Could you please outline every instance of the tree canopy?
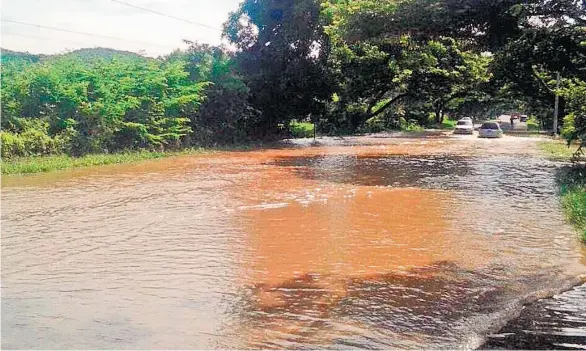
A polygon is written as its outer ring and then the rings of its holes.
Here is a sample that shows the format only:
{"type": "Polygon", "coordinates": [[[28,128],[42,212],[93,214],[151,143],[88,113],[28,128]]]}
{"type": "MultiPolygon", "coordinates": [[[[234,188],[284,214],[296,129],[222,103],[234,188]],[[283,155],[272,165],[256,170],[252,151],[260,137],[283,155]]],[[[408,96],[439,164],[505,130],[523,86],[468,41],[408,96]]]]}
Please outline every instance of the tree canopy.
{"type": "Polygon", "coordinates": [[[415,124],[423,126],[440,124],[447,115],[456,117],[466,113],[488,115],[511,109],[523,109],[538,118],[544,128],[551,128],[554,97],[559,94],[563,134],[570,140],[584,140],[586,119],[586,10],[582,0],[244,0],[224,25],[224,36],[231,42],[230,49],[189,42],[189,48],[155,59],[109,49],[85,49],[57,56],[35,55],[2,50],[2,151],[4,156],[61,152],[80,153],[142,148],[163,148],[236,142],[276,136],[294,120],[316,122],[322,132],[348,133],[375,128],[395,128],[415,124]],[[560,88],[555,87],[558,72],[561,77],[560,88]]]}

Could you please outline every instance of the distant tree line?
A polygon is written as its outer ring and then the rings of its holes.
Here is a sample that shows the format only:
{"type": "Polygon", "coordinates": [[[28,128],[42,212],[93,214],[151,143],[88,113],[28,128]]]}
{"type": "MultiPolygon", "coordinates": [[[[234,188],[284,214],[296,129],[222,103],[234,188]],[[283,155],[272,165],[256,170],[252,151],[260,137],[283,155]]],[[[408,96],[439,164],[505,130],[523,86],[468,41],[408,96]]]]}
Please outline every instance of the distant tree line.
{"type": "Polygon", "coordinates": [[[245,0],[224,25],[224,34],[237,50],[190,43],[188,50],[178,50],[165,57],[155,59],[109,50],[81,50],[68,54],[43,57],[6,52],[2,56],[2,157],[58,153],[78,154],[136,149],[164,149],[198,145],[235,143],[284,137],[292,121],[317,123],[319,133],[335,134],[403,128],[412,125],[427,126],[441,123],[446,116],[458,117],[466,115],[490,117],[502,111],[520,110],[535,116],[545,128],[551,128],[555,94],[560,95],[560,114],[563,134],[570,140],[586,140],[586,12],[580,0],[512,0],[245,0]],[[562,76],[560,88],[556,88],[557,72],[562,76]]]}

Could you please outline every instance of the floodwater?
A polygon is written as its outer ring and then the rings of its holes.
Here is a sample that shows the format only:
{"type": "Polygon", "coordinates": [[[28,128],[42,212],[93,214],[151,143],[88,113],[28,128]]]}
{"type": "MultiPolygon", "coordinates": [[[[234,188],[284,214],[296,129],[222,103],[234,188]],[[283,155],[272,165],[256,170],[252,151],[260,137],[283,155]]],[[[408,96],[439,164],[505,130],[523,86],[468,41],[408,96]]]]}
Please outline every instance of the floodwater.
{"type": "Polygon", "coordinates": [[[481,348],[486,349],[570,349],[586,349],[586,284],[575,287],[568,291],[550,298],[539,300],[525,307],[518,318],[508,323],[496,334],[490,335],[488,341],[481,348]]]}
{"type": "Polygon", "coordinates": [[[308,348],[348,349],[353,348],[475,348],[517,314],[524,303],[571,288],[586,271],[586,254],[560,209],[553,177],[561,165],[539,157],[534,139],[481,140],[465,137],[430,136],[419,138],[370,137],[320,140],[319,146],[300,143],[284,148],[175,158],[2,179],[2,348],[102,349],[141,348],[273,348],[277,349],[308,348]]]}

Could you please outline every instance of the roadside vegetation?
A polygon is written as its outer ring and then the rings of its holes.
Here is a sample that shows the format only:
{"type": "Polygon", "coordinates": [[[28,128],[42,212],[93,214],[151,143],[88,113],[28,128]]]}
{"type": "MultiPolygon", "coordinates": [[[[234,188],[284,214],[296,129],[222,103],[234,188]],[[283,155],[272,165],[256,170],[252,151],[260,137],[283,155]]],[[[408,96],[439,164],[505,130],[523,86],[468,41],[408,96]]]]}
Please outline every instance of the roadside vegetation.
{"type": "Polygon", "coordinates": [[[453,128],[456,119],[466,116],[487,119],[515,110],[533,116],[528,128],[551,129],[554,96],[559,94],[562,131],[567,140],[583,143],[586,133],[586,21],[581,3],[574,0],[547,1],[543,0],[516,0],[496,2],[489,0],[354,0],[305,0],[282,2],[267,0],[243,0],[224,25],[224,35],[232,49],[189,42],[189,47],[158,58],[148,58],[136,54],[108,49],[85,49],[58,55],[43,56],[2,51],[1,148],[4,164],[23,162],[22,158],[62,155],[73,157],[98,154],[175,151],[195,147],[212,147],[311,135],[313,126],[303,121],[315,121],[319,133],[335,135],[392,130],[420,130],[424,128],[453,128]],[[561,72],[560,87],[556,88],[556,72],[561,72]]]}
{"type": "Polygon", "coordinates": [[[447,129],[454,129],[458,121],[449,119],[444,119],[442,122],[442,128],[447,129]]]}
{"type": "Polygon", "coordinates": [[[586,166],[582,165],[567,168],[562,170],[559,175],[557,180],[560,187],[561,197],[561,202],[569,220],[576,226],[579,231],[581,240],[586,244],[586,166]]]}
{"type": "Polygon", "coordinates": [[[129,152],[105,154],[88,154],[83,156],[77,157],[66,155],[53,155],[11,158],[7,160],[2,160],[0,164],[2,174],[23,174],[44,172],[60,170],[72,168],[92,166],[122,163],[126,163],[172,156],[187,155],[197,155],[212,152],[202,148],[192,148],[179,151],[168,152],[148,151],[144,150],[129,152]]]}
{"type": "Polygon", "coordinates": [[[578,145],[575,144],[569,145],[565,142],[558,140],[546,140],[538,142],[538,146],[544,153],[548,158],[560,161],[571,161],[574,156],[578,150],[578,145]]]}
{"type": "Polygon", "coordinates": [[[292,120],[289,125],[289,129],[293,138],[310,138],[314,136],[314,124],[309,122],[299,122],[296,120],[292,120]]]}
{"type": "Polygon", "coordinates": [[[547,157],[554,160],[563,161],[574,161],[572,166],[562,168],[559,172],[556,180],[560,190],[561,202],[568,219],[575,225],[579,232],[581,240],[586,244],[586,165],[584,165],[582,156],[578,151],[578,145],[574,144],[570,145],[561,141],[552,140],[550,141],[542,141],[538,145],[547,157]]]}
{"type": "Polygon", "coordinates": [[[540,131],[541,129],[541,128],[538,121],[537,120],[534,116],[531,116],[527,121],[526,123],[528,131],[540,131]]]}

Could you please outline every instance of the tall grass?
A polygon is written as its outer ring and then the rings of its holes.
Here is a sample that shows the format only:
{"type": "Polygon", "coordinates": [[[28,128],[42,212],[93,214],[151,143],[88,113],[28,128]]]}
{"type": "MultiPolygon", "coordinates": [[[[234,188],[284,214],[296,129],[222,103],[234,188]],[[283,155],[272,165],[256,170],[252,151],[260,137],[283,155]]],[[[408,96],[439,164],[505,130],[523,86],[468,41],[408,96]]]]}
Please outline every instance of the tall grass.
{"type": "Polygon", "coordinates": [[[576,166],[570,168],[562,169],[558,175],[557,180],[560,187],[562,205],[569,220],[577,227],[580,232],[580,237],[583,242],[586,243],[586,166],[576,166]]]}
{"type": "Polygon", "coordinates": [[[22,157],[7,159],[3,159],[0,163],[2,174],[20,174],[46,172],[71,168],[112,164],[134,162],[143,160],[161,158],[171,156],[194,154],[198,154],[210,152],[201,148],[195,148],[172,152],[141,151],[109,154],[91,154],[80,157],[74,157],[66,155],[37,156],[35,157],[22,157]]]}
{"type": "Polygon", "coordinates": [[[552,141],[544,141],[538,142],[538,146],[545,154],[548,158],[556,160],[565,161],[570,161],[573,155],[576,151],[578,149],[578,145],[572,145],[568,146],[566,142],[560,141],[550,140],[552,141]]]}
{"type": "MultiPolygon", "coordinates": [[[[563,168],[558,172],[556,180],[560,189],[561,201],[564,211],[569,221],[573,223],[579,231],[581,240],[586,244],[586,166],[582,165],[575,165],[572,167],[567,167],[563,168]]],[[[538,145],[548,158],[561,161],[570,161],[579,146],[570,144],[569,148],[564,141],[547,141],[539,142],[538,145]]]]}

